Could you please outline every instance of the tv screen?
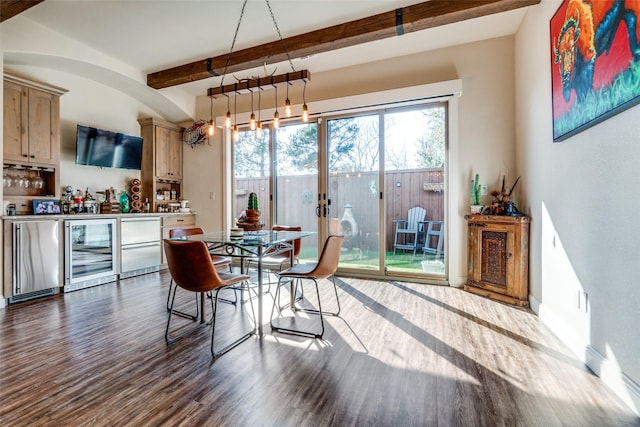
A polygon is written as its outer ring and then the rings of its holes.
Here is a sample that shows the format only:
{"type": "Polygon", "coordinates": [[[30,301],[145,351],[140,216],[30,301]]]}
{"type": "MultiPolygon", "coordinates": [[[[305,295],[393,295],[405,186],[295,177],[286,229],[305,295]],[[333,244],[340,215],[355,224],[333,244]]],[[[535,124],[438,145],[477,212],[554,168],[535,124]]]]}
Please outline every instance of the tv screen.
{"type": "Polygon", "coordinates": [[[86,126],[77,125],[76,152],[76,163],[82,165],[86,165],[141,170],[143,138],[86,126]]]}

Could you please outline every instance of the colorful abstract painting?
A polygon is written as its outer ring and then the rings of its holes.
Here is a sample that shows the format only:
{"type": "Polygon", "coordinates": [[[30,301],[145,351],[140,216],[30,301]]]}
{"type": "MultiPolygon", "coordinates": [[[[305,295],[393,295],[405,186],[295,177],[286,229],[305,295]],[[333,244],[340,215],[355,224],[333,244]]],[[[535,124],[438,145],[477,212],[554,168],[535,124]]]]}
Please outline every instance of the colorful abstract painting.
{"type": "Polygon", "coordinates": [[[640,0],[564,0],[550,22],[552,91],[553,127],[553,141],[560,142],[640,102],[640,53],[638,44],[640,31],[640,0]]]}

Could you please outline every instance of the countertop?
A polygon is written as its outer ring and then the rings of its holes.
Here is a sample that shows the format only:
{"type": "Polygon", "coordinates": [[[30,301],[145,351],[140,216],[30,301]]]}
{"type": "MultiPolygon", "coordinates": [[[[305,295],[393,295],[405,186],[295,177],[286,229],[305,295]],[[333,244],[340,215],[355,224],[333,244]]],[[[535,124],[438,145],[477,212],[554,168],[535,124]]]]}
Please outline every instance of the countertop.
{"type": "Polygon", "coordinates": [[[70,220],[87,219],[110,218],[125,218],[148,217],[165,217],[180,216],[196,214],[196,212],[192,211],[188,213],[174,212],[176,213],[123,213],[101,214],[88,214],[84,213],[80,214],[59,214],[29,215],[6,215],[2,216],[2,219],[11,221],[22,220],[36,220],[55,219],[70,220]]]}

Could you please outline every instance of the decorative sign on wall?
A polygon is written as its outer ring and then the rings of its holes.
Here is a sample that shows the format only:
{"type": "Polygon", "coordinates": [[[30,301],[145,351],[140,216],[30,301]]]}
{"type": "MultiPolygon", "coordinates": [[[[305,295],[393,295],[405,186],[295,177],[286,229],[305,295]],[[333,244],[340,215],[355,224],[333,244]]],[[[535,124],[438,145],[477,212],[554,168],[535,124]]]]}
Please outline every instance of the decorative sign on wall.
{"type": "Polygon", "coordinates": [[[640,0],[601,1],[575,0],[564,0],[550,21],[553,127],[553,142],[562,141],[640,102],[640,53],[638,49],[640,30],[638,19],[640,15],[640,0]]]}
{"type": "Polygon", "coordinates": [[[207,135],[208,121],[200,120],[195,122],[189,127],[184,130],[183,135],[183,142],[189,145],[193,148],[199,144],[204,144],[208,137],[207,135]]]}

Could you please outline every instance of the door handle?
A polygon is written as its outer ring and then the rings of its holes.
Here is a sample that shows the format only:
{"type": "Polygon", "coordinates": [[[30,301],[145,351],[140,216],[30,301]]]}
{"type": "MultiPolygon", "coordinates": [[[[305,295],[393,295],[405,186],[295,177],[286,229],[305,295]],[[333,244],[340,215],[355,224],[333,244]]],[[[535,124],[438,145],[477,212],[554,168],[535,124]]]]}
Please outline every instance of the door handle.
{"type": "Polygon", "coordinates": [[[321,211],[320,204],[318,204],[316,208],[316,215],[319,219],[321,216],[321,211]]]}

